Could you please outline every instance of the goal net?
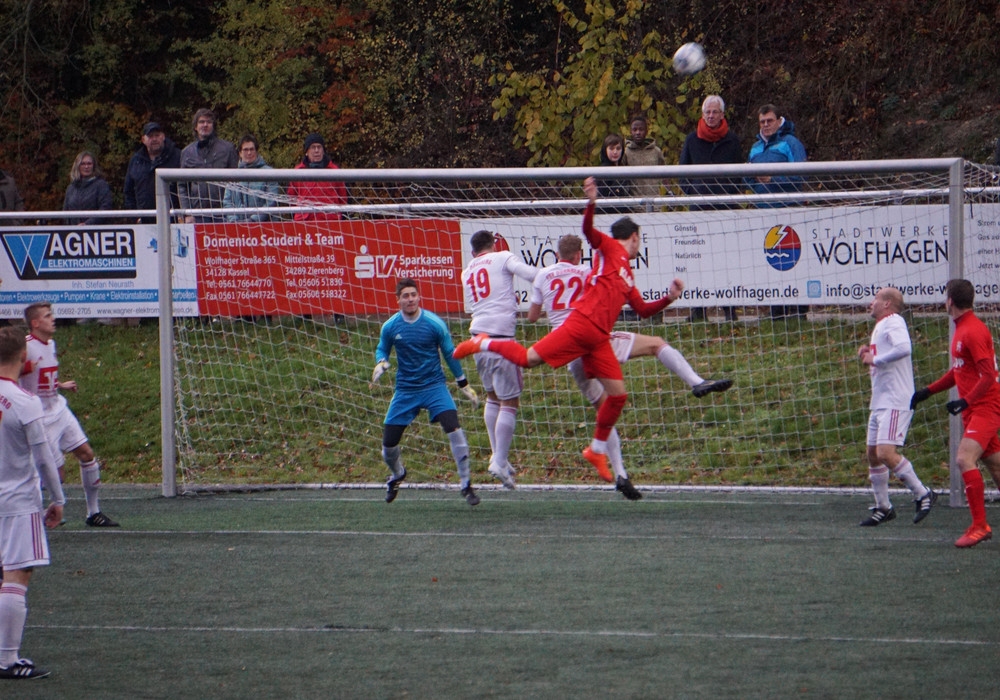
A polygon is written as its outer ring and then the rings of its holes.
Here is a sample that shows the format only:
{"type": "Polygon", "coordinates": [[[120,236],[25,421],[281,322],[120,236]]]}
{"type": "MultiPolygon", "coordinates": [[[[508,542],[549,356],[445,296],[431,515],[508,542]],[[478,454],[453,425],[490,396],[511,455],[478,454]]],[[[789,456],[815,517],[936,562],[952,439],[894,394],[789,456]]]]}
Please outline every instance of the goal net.
{"type": "MultiPolygon", "coordinates": [[[[619,425],[626,467],[637,484],[723,484],[863,487],[868,483],[864,449],[871,381],[856,352],[869,340],[873,323],[866,309],[877,289],[890,284],[903,290],[913,345],[916,382],[920,387],[947,370],[949,325],[943,307],[945,281],[960,274],[976,282],[978,310],[992,320],[1000,259],[1000,216],[994,170],[950,160],[752,166],[635,168],[608,170],[310,171],[315,187],[302,188],[303,171],[160,171],[161,189],[185,177],[243,205],[170,212],[194,217],[195,223],[160,225],[161,236],[171,239],[173,298],[197,299],[197,315],[171,320],[173,406],[164,431],[176,441],[176,474],[183,488],[264,483],[356,485],[385,480],[380,450],[383,419],[391,396],[396,362],[377,387],[368,387],[381,324],[399,309],[393,290],[399,277],[418,280],[423,307],[445,318],[456,343],[469,335],[459,273],[470,258],[469,237],[482,228],[499,234],[518,258],[536,267],[557,262],[556,242],[562,234],[581,232],[584,176],[596,175],[603,186],[595,224],[601,231],[626,214],[641,226],[642,244],[633,272],[644,298],[657,299],[677,276],[686,283],[685,297],[654,318],[642,320],[625,308],[617,329],[661,337],[683,354],[702,378],[733,378],[733,390],[696,399],[687,385],[652,357],[634,358],[623,365],[629,397],[619,425]],[[758,178],[772,178],[769,193],[754,193],[758,178]]],[[[526,371],[511,458],[521,484],[599,484],[580,453],[592,436],[595,414],[565,370],[542,366],[526,371]]],[[[403,459],[413,483],[455,483],[454,466],[445,434],[422,413],[402,437],[403,459]]],[[[948,482],[947,414],[937,409],[916,412],[905,451],[925,481],[948,482]]],[[[472,452],[473,480],[486,483],[490,449],[481,411],[465,401],[446,372],[472,452]]],[[[542,337],[548,326],[520,321],[517,337],[527,345],[542,337]]],[[[518,281],[516,292],[522,311],[528,308],[529,284],[518,281]]],[[[462,362],[472,386],[483,392],[470,357],[462,362]]],[[[165,449],[165,469],[172,473],[171,449],[165,449]]]]}

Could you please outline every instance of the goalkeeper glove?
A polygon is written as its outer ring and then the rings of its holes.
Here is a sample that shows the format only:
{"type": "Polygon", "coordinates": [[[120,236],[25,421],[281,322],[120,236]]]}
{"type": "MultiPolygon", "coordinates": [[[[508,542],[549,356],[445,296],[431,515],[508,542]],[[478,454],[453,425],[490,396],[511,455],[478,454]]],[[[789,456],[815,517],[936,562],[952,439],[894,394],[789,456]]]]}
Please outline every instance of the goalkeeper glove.
{"type": "Polygon", "coordinates": [[[381,377],[390,366],[387,360],[382,360],[377,363],[373,369],[370,385],[371,387],[378,382],[381,377]]]}
{"type": "Polygon", "coordinates": [[[968,403],[964,398],[946,403],[946,408],[951,415],[957,415],[963,412],[968,407],[968,403]]]}
{"type": "Polygon", "coordinates": [[[925,387],[914,392],[911,398],[910,405],[910,410],[914,410],[917,404],[928,399],[931,395],[931,392],[925,387]]]}
{"type": "Polygon", "coordinates": [[[461,392],[473,405],[474,409],[478,408],[480,402],[477,394],[473,388],[469,385],[468,380],[464,377],[457,380],[457,384],[461,392]]]}

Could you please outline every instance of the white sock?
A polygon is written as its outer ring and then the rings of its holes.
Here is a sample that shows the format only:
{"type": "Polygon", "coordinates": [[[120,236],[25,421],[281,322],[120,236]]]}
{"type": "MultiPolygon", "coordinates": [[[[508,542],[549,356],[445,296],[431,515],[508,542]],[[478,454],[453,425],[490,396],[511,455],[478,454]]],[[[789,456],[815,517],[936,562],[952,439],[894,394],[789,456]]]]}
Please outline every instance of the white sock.
{"type": "Polygon", "coordinates": [[[461,487],[464,489],[470,485],[470,479],[469,448],[463,429],[458,429],[448,434],[450,444],[453,457],[456,463],[461,487]]]}
{"type": "Polygon", "coordinates": [[[501,406],[495,427],[496,435],[496,440],[493,452],[493,457],[496,463],[502,467],[506,465],[515,430],[517,418],[517,408],[510,406],[501,406]]]}
{"type": "Polygon", "coordinates": [[[80,467],[81,480],[84,491],[87,506],[88,516],[100,512],[98,493],[100,485],[100,467],[99,463],[96,459],[85,463],[81,462],[80,467]]]}
{"type": "Polygon", "coordinates": [[[401,448],[398,444],[392,447],[387,447],[383,445],[382,450],[383,459],[389,468],[394,477],[401,477],[405,471],[400,459],[401,453],[401,448]]]}
{"type": "Polygon", "coordinates": [[[916,474],[910,461],[904,457],[893,471],[896,476],[903,481],[916,498],[920,498],[926,495],[929,491],[916,474]]]}
{"type": "Polygon", "coordinates": [[[488,436],[492,452],[496,452],[496,425],[500,410],[500,405],[499,401],[487,398],[484,408],[484,421],[488,436]]]}
{"type": "Polygon", "coordinates": [[[608,444],[606,441],[602,441],[595,438],[593,438],[591,442],[590,447],[593,452],[600,454],[608,454],[608,444]]]}
{"type": "Polygon", "coordinates": [[[869,476],[872,486],[876,505],[879,509],[888,510],[891,506],[888,492],[889,474],[889,470],[886,465],[882,464],[877,466],[869,468],[869,476]]]}
{"type": "Polygon", "coordinates": [[[608,456],[614,473],[617,477],[628,478],[627,472],[624,467],[621,449],[621,443],[619,435],[616,428],[612,428],[607,441],[608,456]]]}
{"type": "Polygon", "coordinates": [[[17,662],[27,615],[26,595],[27,587],[21,584],[9,583],[3,583],[0,587],[0,666],[7,668],[17,662]]]}
{"type": "Polygon", "coordinates": [[[673,372],[685,382],[689,387],[693,387],[705,381],[693,369],[681,353],[668,344],[666,344],[657,352],[656,357],[664,367],[673,372]]]}

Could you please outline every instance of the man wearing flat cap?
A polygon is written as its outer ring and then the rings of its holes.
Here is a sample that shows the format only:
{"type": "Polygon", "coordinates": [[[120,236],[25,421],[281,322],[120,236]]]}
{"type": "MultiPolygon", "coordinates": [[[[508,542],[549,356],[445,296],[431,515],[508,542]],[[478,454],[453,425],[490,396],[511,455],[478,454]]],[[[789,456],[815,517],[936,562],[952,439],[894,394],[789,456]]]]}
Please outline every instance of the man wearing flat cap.
{"type": "MultiPolygon", "coordinates": [[[[171,139],[166,136],[160,124],[156,122],[148,122],[143,126],[141,138],[142,146],[136,150],[129,162],[125,178],[124,193],[124,205],[126,210],[155,210],[155,177],[154,173],[157,168],[180,168],[180,151],[171,139]]],[[[141,217],[135,220],[139,223],[155,223],[155,217],[141,217]]],[[[175,185],[172,189],[172,195],[176,196],[175,185]]],[[[176,207],[176,198],[172,203],[176,207]]]]}
{"type": "MultiPolygon", "coordinates": [[[[348,195],[346,184],[340,181],[293,181],[288,187],[288,194],[295,198],[296,206],[310,206],[321,207],[329,205],[347,205],[348,195]]],[[[303,160],[294,168],[299,169],[339,169],[327,154],[323,137],[317,133],[311,133],[305,139],[303,160]]],[[[314,220],[334,220],[343,218],[341,213],[333,211],[302,211],[294,214],[294,219],[299,221],[314,220]]]]}

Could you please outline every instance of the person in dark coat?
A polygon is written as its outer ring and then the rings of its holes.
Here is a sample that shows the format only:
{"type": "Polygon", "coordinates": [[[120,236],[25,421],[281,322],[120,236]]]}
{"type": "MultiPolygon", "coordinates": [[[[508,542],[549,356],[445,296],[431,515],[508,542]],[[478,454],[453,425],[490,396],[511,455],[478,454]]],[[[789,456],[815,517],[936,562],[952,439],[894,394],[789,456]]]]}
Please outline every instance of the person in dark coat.
{"type": "MultiPolygon", "coordinates": [[[[129,162],[126,174],[124,188],[124,209],[129,210],[151,210],[156,208],[155,193],[155,169],[160,168],[180,168],[180,151],[172,140],[167,136],[159,123],[150,121],[143,127],[141,139],[142,146],[136,150],[129,162]]],[[[177,206],[176,185],[171,185],[172,201],[170,206],[177,206]]],[[[155,223],[155,217],[139,217],[137,223],[155,223]]]]}

